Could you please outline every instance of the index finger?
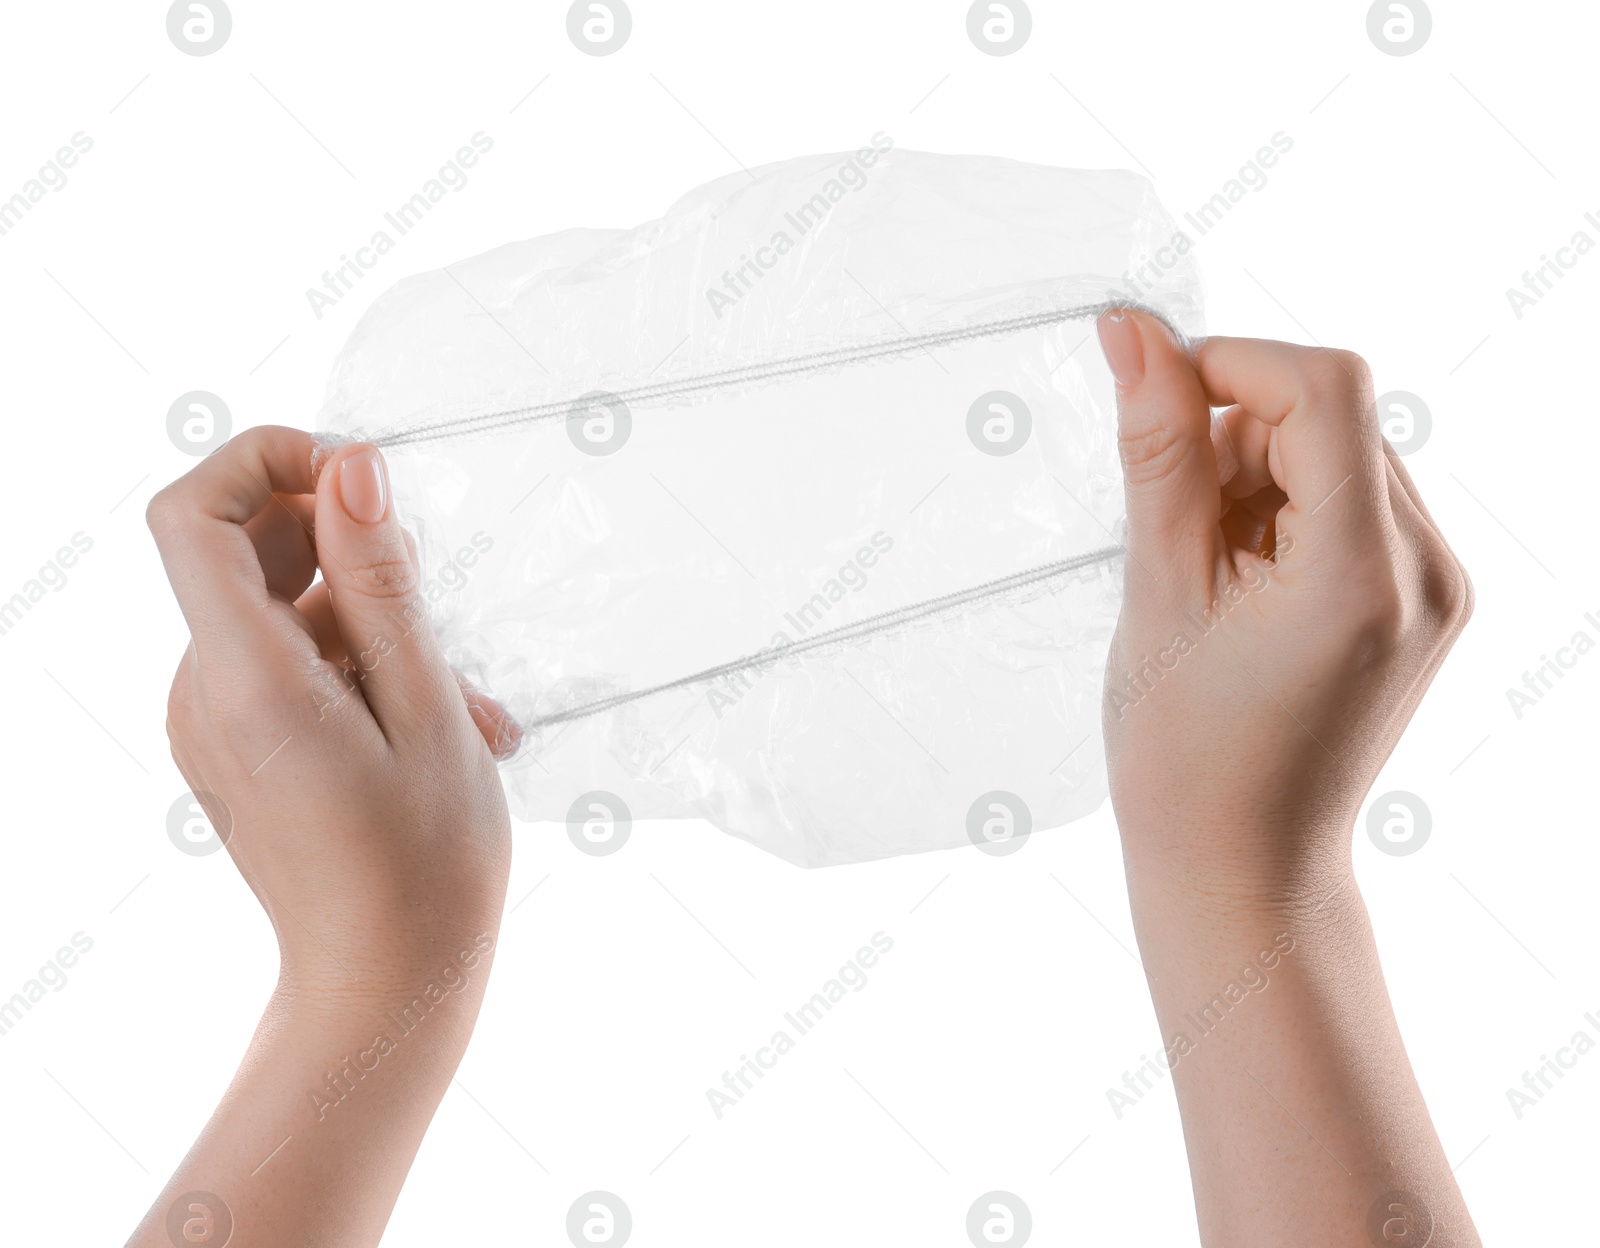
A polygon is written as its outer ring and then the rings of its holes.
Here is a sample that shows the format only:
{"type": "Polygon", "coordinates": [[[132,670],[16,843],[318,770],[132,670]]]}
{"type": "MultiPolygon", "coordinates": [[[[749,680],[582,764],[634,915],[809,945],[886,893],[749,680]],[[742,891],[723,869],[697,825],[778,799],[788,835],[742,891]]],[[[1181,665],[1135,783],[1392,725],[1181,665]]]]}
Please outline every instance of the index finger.
{"type": "Polygon", "coordinates": [[[1279,514],[1279,526],[1297,539],[1332,548],[1363,549],[1386,536],[1390,521],[1386,471],[1370,376],[1366,363],[1356,354],[1266,340],[1218,337],[1205,340],[1195,351],[1195,364],[1208,400],[1214,406],[1237,405],[1256,420],[1276,429],[1278,457],[1284,479],[1280,484],[1290,499],[1279,514]]]}
{"type": "Polygon", "coordinates": [[[312,465],[313,435],[287,427],[263,426],[241,432],[182,477],[155,494],[145,513],[176,597],[200,654],[218,645],[256,647],[273,645],[282,634],[272,625],[271,598],[262,566],[245,524],[272,500],[273,494],[314,494],[312,465]]]}

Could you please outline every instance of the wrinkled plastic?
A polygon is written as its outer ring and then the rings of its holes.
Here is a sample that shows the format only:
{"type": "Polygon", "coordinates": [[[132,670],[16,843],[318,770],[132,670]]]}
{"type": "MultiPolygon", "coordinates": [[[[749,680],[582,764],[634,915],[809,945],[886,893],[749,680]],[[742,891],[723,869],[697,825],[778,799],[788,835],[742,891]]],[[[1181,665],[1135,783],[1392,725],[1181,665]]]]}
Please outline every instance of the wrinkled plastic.
{"type": "Polygon", "coordinates": [[[813,866],[975,843],[1062,825],[1095,809],[1106,795],[1099,701],[1106,648],[1120,603],[1122,506],[1111,380],[1094,337],[1094,316],[1110,302],[1144,305],[1187,336],[1202,332],[1198,273],[1145,179],[1122,171],[1080,171],[894,150],[881,135],[862,152],[799,159],[719,179],[684,196],[662,219],[629,231],[577,230],[506,246],[396,285],[361,320],[335,367],[319,425],[330,441],[366,437],[384,446],[400,516],[417,536],[430,615],[452,664],[507,706],[526,732],[523,750],[502,768],[518,815],[583,824],[594,815],[701,819],[795,863],[813,866]],[[998,833],[991,817],[997,793],[1010,813],[998,833]]]}

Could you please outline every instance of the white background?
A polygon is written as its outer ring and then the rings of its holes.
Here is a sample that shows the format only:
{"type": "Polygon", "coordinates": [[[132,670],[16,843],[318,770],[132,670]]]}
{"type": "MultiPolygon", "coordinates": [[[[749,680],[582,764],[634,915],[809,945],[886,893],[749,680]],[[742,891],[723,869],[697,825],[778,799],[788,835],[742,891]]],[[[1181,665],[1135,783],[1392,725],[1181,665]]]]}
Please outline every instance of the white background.
{"type": "MultiPolygon", "coordinates": [[[[1432,839],[1414,856],[1381,855],[1359,830],[1355,854],[1402,1029],[1439,1131],[1486,1242],[1572,1243],[1591,1235],[1600,1056],[1589,1055],[1518,1120],[1505,1093],[1600,1011],[1593,919],[1596,654],[1517,719],[1505,692],[1581,629],[1600,640],[1591,481],[1600,441],[1590,377],[1600,253],[1584,256],[1551,294],[1516,318],[1505,292],[1581,229],[1600,243],[1592,68],[1600,12],[1588,5],[1435,4],[1432,38],[1413,56],[1382,55],[1366,35],[1366,3],[1036,4],[1032,39],[1011,57],[982,56],[966,36],[965,3],[634,3],[631,41],[605,59],[580,54],[565,35],[565,4],[238,3],[228,45],[207,58],[176,52],[157,3],[8,6],[0,43],[0,196],[10,196],[80,130],[94,148],[0,243],[0,309],[8,478],[0,599],[11,596],[79,530],[94,547],[0,642],[7,790],[0,998],[17,990],[80,929],[94,948],[0,1043],[4,1243],[119,1243],[166,1180],[231,1076],[275,975],[271,930],[225,855],[188,857],[167,840],[165,814],[184,786],[166,751],[163,699],[186,636],[141,517],[151,492],[192,465],[166,438],[167,406],[191,388],[223,395],[236,425],[310,422],[331,360],[367,303],[392,281],[501,244],[576,225],[626,226],[656,217],[684,190],[737,167],[860,145],[881,128],[901,147],[1149,171],[1175,216],[1204,203],[1279,130],[1295,145],[1200,246],[1213,330],[1349,346],[1371,360],[1379,386],[1422,395],[1435,428],[1408,466],[1478,587],[1477,613],[1374,791],[1414,792],[1433,812],[1432,839]],[[495,149],[355,290],[319,322],[304,293],[479,129],[495,149]]],[[[1105,1095],[1159,1040],[1130,926],[1110,807],[1007,858],[961,850],[807,874],[701,825],[640,826],[615,857],[585,857],[557,825],[522,825],[495,976],[474,1042],[422,1148],[384,1243],[558,1243],[572,1198],[595,1187],[620,1193],[634,1211],[634,1244],[964,1244],[968,1204],[997,1187],[1027,1200],[1039,1243],[1193,1244],[1196,1236],[1178,1116],[1168,1084],[1116,1119],[1105,1095]],[[742,1103],[717,1122],[704,1094],[879,929],[895,949],[742,1103]]]]}

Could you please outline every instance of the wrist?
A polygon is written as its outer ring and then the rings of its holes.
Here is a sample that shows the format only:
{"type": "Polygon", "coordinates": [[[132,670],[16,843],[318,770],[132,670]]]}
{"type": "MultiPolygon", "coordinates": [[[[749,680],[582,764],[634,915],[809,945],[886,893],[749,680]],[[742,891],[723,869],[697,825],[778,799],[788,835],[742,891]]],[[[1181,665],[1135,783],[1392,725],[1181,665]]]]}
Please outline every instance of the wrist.
{"type": "Polygon", "coordinates": [[[411,936],[357,954],[347,948],[342,954],[325,946],[284,952],[274,999],[298,1019],[336,1024],[396,1014],[403,1021],[411,1015],[441,1018],[453,1028],[459,1020],[470,1034],[487,981],[498,939],[495,925],[462,928],[452,935],[411,936]]]}
{"type": "Polygon", "coordinates": [[[1124,825],[1123,842],[1124,863],[1134,917],[1156,916],[1164,926],[1207,941],[1290,926],[1309,929],[1338,920],[1352,902],[1359,903],[1348,830],[1261,829],[1242,836],[1238,826],[1222,830],[1192,825],[1170,828],[1160,835],[1144,835],[1124,825]]]}

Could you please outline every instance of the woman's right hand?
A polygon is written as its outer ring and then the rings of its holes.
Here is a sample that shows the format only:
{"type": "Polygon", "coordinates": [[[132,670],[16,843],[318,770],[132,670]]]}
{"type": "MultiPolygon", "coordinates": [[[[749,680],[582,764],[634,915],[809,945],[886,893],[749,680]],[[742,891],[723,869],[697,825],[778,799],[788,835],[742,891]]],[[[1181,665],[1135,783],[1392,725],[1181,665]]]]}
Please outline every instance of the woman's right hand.
{"type": "Polygon", "coordinates": [[[1399,1243],[1461,1248],[1479,1241],[1405,1054],[1352,868],[1352,829],[1364,798],[1471,611],[1471,585],[1379,430],[1368,371],[1358,356],[1267,341],[1212,337],[1187,355],[1162,323],[1140,312],[1103,316],[1100,337],[1117,381],[1128,521],[1125,601],[1109,659],[1104,716],[1112,790],[1139,947],[1162,1031],[1161,1067],[1171,1071],[1182,1115],[1203,1242],[1231,1247],[1399,1243]],[[1211,407],[1226,407],[1224,449],[1239,465],[1223,484],[1212,439],[1211,407]]]}
{"type": "Polygon", "coordinates": [[[1112,311],[1100,319],[1101,339],[1117,380],[1128,517],[1126,596],[1108,662],[1104,718],[1114,803],[1132,853],[1163,861],[1195,887],[1266,894],[1330,887],[1349,872],[1350,832],[1362,802],[1472,610],[1472,585],[1379,429],[1369,370],[1357,355],[1272,341],[1215,337],[1199,342],[1191,361],[1162,322],[1141,312],[1112,311]],[[1225,407],[1226,440],[1238,469],[1221,483],[1210,412],[1225,407]]]}

